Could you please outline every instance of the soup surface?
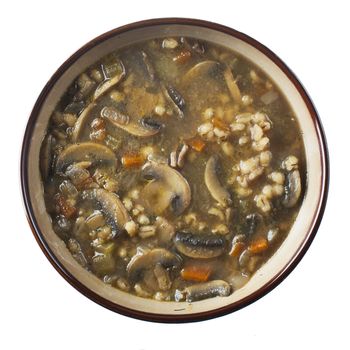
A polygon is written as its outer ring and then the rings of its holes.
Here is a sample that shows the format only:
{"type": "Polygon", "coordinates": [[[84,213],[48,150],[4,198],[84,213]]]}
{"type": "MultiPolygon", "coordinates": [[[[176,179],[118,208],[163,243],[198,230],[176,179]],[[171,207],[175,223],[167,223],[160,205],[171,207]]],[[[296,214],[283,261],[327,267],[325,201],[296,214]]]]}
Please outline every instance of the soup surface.
{"type": "Polygon", "coordinates": [[[226,48],[191,38],[176,37],[146,41],[111,53],[79,75],[62,97],[52,114],[41,149],[40,164],[47,210],[51,217],[54,230],[65,243],[76,261],[107,284],[140,297],[191,302],[217,296],[226,297],[245,284],[256,270],[269,259],[287,235],[297,215],[305,186],[305,158],[301,133],[295,117],[284,96],[267,75],[245,58],[226,48]]]}

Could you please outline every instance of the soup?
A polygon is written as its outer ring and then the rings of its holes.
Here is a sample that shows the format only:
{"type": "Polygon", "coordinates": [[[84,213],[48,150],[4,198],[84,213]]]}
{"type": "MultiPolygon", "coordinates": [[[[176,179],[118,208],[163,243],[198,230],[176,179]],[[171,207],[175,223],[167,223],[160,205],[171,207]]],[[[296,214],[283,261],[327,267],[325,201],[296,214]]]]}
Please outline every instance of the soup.
{"type": "Polygon", "coordinates": [[[286,237],[298,213],[306,183],[305,155],[301,132],[294,114],[283,94],[268,76],[246,58],[224,47],[186,37],[175,37],[146,41],[112,52],[79,75],[67,90],[53,111],[41,149],[40,162],[46,208],[52,220],[53,229],[62,240],[78,263],[106,283],[125,292],[162,301],[195,301],[213,297],[225,297],[242,287],[262,264],[266,263],[286,237]]]}

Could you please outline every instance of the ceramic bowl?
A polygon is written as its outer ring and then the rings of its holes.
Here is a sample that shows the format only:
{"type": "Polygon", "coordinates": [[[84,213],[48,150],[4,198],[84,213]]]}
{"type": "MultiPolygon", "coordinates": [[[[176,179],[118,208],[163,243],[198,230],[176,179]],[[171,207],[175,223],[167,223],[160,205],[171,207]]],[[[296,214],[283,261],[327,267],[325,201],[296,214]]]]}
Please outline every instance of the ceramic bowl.
{"type": "Polygon", "coordinates": [[[21,159],[21,179],[23,196],[29,222],[35,237],[48,259],[60,274],[73,286],[89,298],[109,309],[122,314],[141,319],[162,322],[173,322],[196,321],[207,319],[235,311],[257,300],[279,284],[293,269],[304,255],[311,243],[319,226],[326,204],[329,177],[327,147],[320,120],[310,98],[301,84],[285,63],[266,47],[250,37],[230,28],[214,23],[191,19],[168,18],[149,20],[131,24],[115,29],[92,40],[70,57],[55,73],[44,88],[37,100],[29,119],[24,138],[21,159]],[[273,256],[253,276],[246,285],[228,297],[207,299],[190,304],[185,302],[168,302],[145,299],[125,293],[109,286],[81,267],[73,258],[64,244],[53,231],[50,219],[45,208],[41,178],[39,171],[39,151],[51,113],[60,97],[76,76],[90,65],[113,50],[148,39],[171,36],[188,36],[206,40],[231,48],[255,63],[277,84],[288,100],[296,115],[302,130],[306,153],[307,173],[307,188],[300,211],[288,236],[273,256]]]}

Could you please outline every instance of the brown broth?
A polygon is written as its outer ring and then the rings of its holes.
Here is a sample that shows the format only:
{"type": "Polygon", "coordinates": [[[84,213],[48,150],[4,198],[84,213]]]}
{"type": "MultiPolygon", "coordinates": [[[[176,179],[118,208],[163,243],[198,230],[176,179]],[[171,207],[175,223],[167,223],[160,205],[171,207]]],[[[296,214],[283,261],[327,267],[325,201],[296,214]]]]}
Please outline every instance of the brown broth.
{"type": "Polygon", "coordinates": [[[280,90],[269,77],[249,60],[224,47],[187,38],[173,38],[148,41],[121,49],[108,55],[77,77],[58,104],[51,117],[41,153],[41,162],[47,210],[51,217],[55,232],[63,239],[78,262],[105,282],[130,293],[159,300],[194,300],[228,293],[217,293],[209,286],[208,294],[191,296],[186,287],[205,281],[220,280],[227,282],[231,292],[241,287],[276,250],[287,235],[299,210],[306,183],[305,155],[301,132],[294,113],[280,90]],[[169,199],[169,205],[159,213],[159,204],[168,194],[168,187],[159,187],[159,197],[149,197],[144,188],[150,183],[142,174],[144,164],[148,162],[159,163],[168,162],[170,153],[176,151],[177,157],[183,145],[189,145],[183,166],[174,170],[187,180],[191,190],[191,200],[179,215],[173,214],[172,205],[180,205],[169,199]],[[179,250],[172,236],[165,242],[156,223],[157,216],[164,217],[175,230],[193,233],[197,238],[209,233],[225,242],[223,252],[216,257],[194,258],[179,250]],[[117,167],[95,160],[86,164],[86,153],[63,169],[58,169],[57,161],[73,143],[93,142],[110,148],[118,161],[117,167]],[[128,211],[129,220],[135,223],[128,226],[113,223],[100,202],[89,199],[97,188],[116,194],[128,211]],[[207,162],[214,155],[219,163],[216,174],[222,187],[229,193],[232,203],[228,205],[221,205],[210,193],[204,179],[207,162]],[[146,137],[136,136],[110,122],[100,111],[105,107],[127,116],[126,125],[140,125],[140,120],[145,117],[147,130],[161,128],[155,135],[146,137]],[[157,248],[165,249],[173,256],[180,257],[181,262],[175,266],[153,260],[131,278],[130,261],[157,248]],[[125,69],[125,76],[95,99],[97,89],[122,72],[121,62],[125,69]],[[173,87],[185,102],[185,107],[176,105],[166,93],[173,87]],[[240,91],[239,101],[229,88],[226,72],[232,79],[231,83],[240,91]],[[250,171],[243,173],[241,162],[249,159],[254,163],[250,171]],[[208,61],[208,67],[189,72],[195,65],[208,61]],[[300,197],[291,205],[286,205],[290,193],[300,197]],[[203,150],[197,150],[192,140],[205,145],[203,150]],[[255,214],[256,228],[246,217],[255,214]],[[269,230],[279,231],[274,238],[270,240],[269,230]],[[78,134],[76,131],[84,113],[84,119],[78,134]],[[289,180],[293,176],[302,191],[289,180]],[[236,253],[232,251],[235,242],[239,242],[236,253]],[[276,176],[275,181],[268,177],[273,171],[276,176]],[[154,269],[156,265],[159,270],[158,279],[154,269]],[[264,201],[258,201],[256,196],[262,196],[264,201]],[[131,161],[136,163],[131,167],[127,164],[131,161]]]}

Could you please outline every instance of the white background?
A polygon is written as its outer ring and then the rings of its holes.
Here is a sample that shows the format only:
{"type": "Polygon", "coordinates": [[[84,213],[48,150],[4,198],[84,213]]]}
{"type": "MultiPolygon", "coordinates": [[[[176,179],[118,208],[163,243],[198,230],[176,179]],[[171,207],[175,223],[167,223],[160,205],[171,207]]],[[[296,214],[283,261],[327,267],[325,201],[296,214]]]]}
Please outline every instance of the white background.
{"type": "Polygon", "coordinates": [[[0,6],[0,144],[0,216],[1,234],[0,273],[0,349],[102,349],[113,348],[137,350],[246,348],[275,349],[316,348],[349,349],[349,315],[350,311],[349,264],[350,251],[349,160],[350,119],[349,112],[350,91],[349,10],[345,7],[346,1],[316,2],[278,1],[188,1],[177,0],[157,2],[147,1],[83,1],[3,1],[0,6]],[[34,239],[25,217],[19,186],[19,160],[21,141],[28,116],[43,86],[61,63],[86,42],[106,31],[127,23],[148,18],[170,16],[192,17],[214,21],[232,27],[257,39],[277,53],[298,76],[312,97],[322,119],[328,139],[331,158],[331,183],[328,203],[324,219],[314,242],[303,260],[285,281],[261,300],[236,313],[209,321],[192,324],[173,325],[157,324],[134,320],[111,312],[90,301],[70,286],[50,265],[34,239]]]}

